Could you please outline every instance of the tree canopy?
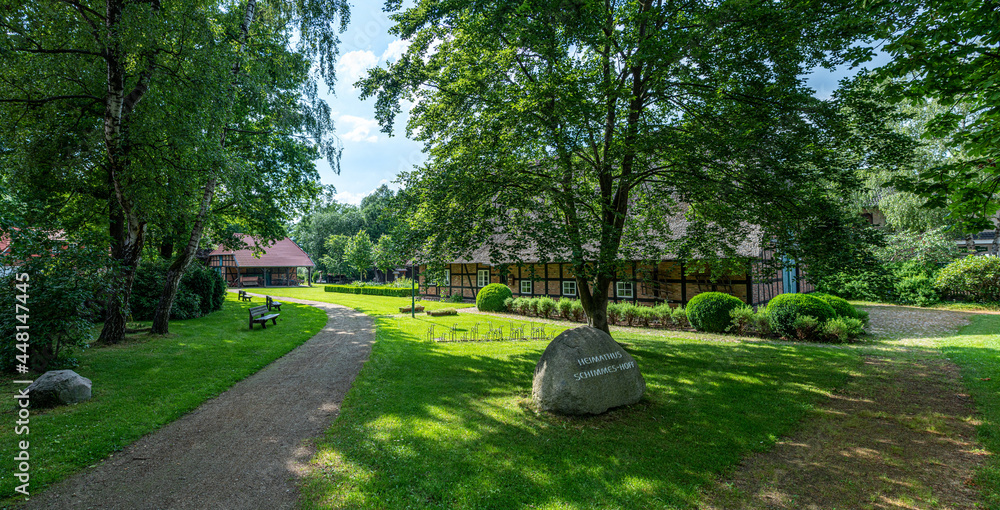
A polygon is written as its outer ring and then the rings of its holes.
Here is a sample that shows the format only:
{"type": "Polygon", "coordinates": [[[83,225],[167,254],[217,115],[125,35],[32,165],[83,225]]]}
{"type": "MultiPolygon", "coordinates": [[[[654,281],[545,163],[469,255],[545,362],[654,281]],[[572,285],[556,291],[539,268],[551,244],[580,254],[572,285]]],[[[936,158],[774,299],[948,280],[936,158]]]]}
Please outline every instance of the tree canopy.
{"type": "Polygon", "coordinates": [[[570,262],[577,277],[579,293],[593,325],[605,329],[608,288],[621,260],[654,259],[667,252],[691,255],[695,245],[707,256],[733,255],[735,246],[760,226],[763,238],[789,239],[781,248],[808,256],[804,242],[821,229],[850,228],[850,221],[837,214],[859,158],[835,101],[818,101],[802,79],[810,68],[864,60],[870,52],[858,42],[877,30],[874,21],[845,1],[813,1],[785,3],[726,1],[713,3],[613,1],[581,1],[557,3],[423,0],[407,10],[394,3],[394,33],[413,42],[397,62],[373,70],[360,83],[364,97],[376,96],[376,117],[389,133],[403,101],[415,102],[407,129],[410,135],[425,142],[431,160],[425,166],[402,176],[407,195],[413,196],[412,226],[428,239],[425,253],[459,253],[488,244],[495,260],[517,262],[517,254],[530,246],[544,257],[570,262]],[[683,213],[697,227],[672,233],[670,220],[683,213]],[[681,233],[690,242],[699,232],[702,243],[680,243],[681,233]]]}

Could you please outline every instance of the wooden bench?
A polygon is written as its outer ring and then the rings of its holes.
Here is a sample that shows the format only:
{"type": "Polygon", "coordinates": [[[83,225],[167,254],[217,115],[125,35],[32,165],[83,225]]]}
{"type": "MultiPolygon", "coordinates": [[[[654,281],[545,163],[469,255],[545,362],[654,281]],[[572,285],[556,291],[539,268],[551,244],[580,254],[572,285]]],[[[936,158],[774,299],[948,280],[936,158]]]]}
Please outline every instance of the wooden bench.
{"type": "Polygon", "coordinates": [[[247,302],[251,301],[251,296],[248,295],[245,290],[242,290],[238,291],[238,299],[242,301],[247,301],[247,302]]]}
{"type": "Polygon", "coordinates": [[[283,303],[274,301],[273,300],[270,296],[266,296],[266,306],[269,310],[273,308],[277,309],[279,311],[283,303]]]}
{"type": "Polygon", "coordinates": [[[248,286],[260,286],[260,277],[256,276],[242,276],[240,279],[241,285],[245,287],[248,286]]]}
{"type": "Polygon", "coordinates": [[[280,314],[275,313],[273,314],[269,313],[266,305],[263,305],[255,307],[249,309],[249,326],[252,331],[254,323],[261,323],[263,329],[266,329],[266,321],[270,319],[275,326],[276,324],[276,319],[280,314]]]}

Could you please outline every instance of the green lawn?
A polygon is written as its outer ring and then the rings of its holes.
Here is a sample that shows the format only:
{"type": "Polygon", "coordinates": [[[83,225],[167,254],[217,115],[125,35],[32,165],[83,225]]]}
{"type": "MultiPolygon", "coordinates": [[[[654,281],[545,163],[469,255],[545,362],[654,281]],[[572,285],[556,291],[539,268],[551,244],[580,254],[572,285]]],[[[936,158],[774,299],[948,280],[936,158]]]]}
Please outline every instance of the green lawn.
{"type": "MultiPolygon", "coordinates": [[[[73,369],[93,382],[93,398],[86,402],[45,411],[32,410],[30,421],[31,491],[36,491],[98,461],[190,411],[309,339],[325,325],[327,318],[323,311],[304,305],[285,304],[276,326],[249,331],[247,306],[229,295],[223,310],[198,319],[170,322],[171,336],[149,337],[112,347],[92,348],[79,353],[80,366],[73,369]]],[[[13,494],[14,481],[9,468],[17,441],[26,438],[14,435],[15,408],[13,398],[4,398],[0,413],[5,426],[0,429],[0,454],[5,460],[5,468],[0,471],[0,493],[5,497],[13,494]]],[[[10,382],[30,377],[4,377],[0,382],[0,393],[11,396],[24,386],[10,382]]]]}
{"type": "MultiPolygon", "coordinates": [[[[321,284],[313,287],[251,289],[247,291],[253,293],[295,298],[337,304],[349,307],[370,315],[388,315],[399,314],[399,307],[409,307],[411,303],[411,298],[405,298],[326,292],[321,284]]],[[[458,303],[431,301],[421,301],[418,296],[417,304],[424,306],[426,310],[435,310],[445,308],[454,308],[458,309],[472,307],[473,303],[458,303]]]]}
{"type": "Polygon", "coordinates": [[[977,429],[979,442],[992,453],[978,473],[977,482],[987,508],[1000,509],[1000,315],[979,315],[972,317],[972,322],[961,330],[958,335],[942,338],[941,347],[946,356],[961,367],[963,383],[969,389],[978,412],[981,423],[977,429]]]}
{"type": "Polygon", "coordinates": [[[800,419],[812,404],[840,384],[860,362],[857,350],[754,343],[725,343],[619,335],[637,361],[647,381],[647,392],[641,403],[591,418],[564,418],[534,411],[530,395],[534,365],[548,342],[435,343],[424,340],[429,323],[468,329],[477,318],[472,315],[437,319],[379,318],[377,344],[344,403],[341,414],[318,445],[314,472],[303,486],[304,508],[685,508],[697,504],[699,488],[721,473],[734,468],[743,455],[768,448],[800,419]]]}

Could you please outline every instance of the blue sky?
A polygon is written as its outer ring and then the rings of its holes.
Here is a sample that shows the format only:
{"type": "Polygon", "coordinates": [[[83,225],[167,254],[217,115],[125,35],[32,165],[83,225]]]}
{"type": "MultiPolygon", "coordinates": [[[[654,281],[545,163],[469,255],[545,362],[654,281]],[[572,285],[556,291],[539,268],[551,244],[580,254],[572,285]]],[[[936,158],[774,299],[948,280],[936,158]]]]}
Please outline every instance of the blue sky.
{"type": "MultiPolygon", "coordinates": [[[[389,184],[394,190],[398,187],[392,183],[399,173],[425,161],[422,145],[405,137],[406,109],[404,104],[404,115],[397,118],[395,131],[391,137],[381,131],[374,117],[374,99],[359,100],[359,91],[352,86],[368,69],[396,59],[406,48],[406,43],[387,33],[393,24],[382,10],[383,1],[366,0],[352,7],[351,21],[346,32],[341,35],[340,56],[337,67],[337,83],[333,93],[326,96],[336,123],[336,135],[340,138],[343,148],[339,176],[333,172],[328,161],[320,160],[317,164],[323,184],[332,184],[337,190],[336,200],[344,203],[359,204],[362,198],[383,184],[389,184]]],[[[808,82],[816,91],[817,97],[828,98],[836,88],[838,80],[859,71],[843,68],[833,72],[820,69],[809,77],[808,82]]],[[[867,64],[873,67],[881,62],[867,64]]]]}

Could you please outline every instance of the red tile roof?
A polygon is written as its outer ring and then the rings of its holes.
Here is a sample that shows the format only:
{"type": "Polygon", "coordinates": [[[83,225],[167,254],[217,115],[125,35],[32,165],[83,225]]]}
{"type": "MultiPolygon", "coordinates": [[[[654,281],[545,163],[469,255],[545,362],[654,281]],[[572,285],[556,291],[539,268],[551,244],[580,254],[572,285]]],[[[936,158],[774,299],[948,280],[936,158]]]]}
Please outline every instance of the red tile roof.
{"type": "Polygon", "coordinates": [[[210,253],[209,257],[225,255],[233,255],[238,266],[243,267],[313,267],[314,264],[306,253],[295,243],[287,237],[269,246],[253,237],[241,234],[236,234],[242,241],[252,247],[257,245],[264,251],[259,257],[255,257],[251,249],[233,250],[216,249],[210,253]]]}

